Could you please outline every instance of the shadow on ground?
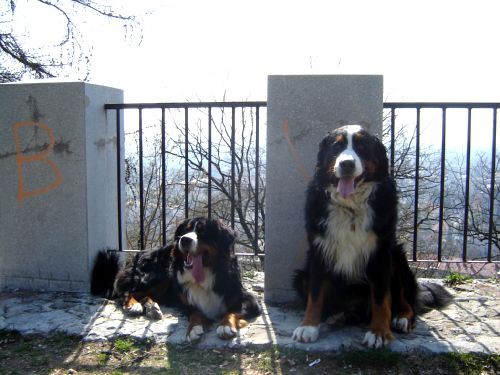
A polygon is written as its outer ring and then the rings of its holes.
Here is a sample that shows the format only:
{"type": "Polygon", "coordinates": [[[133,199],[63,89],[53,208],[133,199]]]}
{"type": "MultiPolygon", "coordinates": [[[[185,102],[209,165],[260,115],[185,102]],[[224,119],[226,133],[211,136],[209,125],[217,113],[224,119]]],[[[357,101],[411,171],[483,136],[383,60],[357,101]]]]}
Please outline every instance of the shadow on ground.
{"type": "MultiPolygon", "coordinates": [[[[120,337],[186,346],[185,339],[187,320],[173,309],[163,308],[164,318],[159,321],[151,321],[142,317],[126,317],[113,301],[93,297],[87,294],[63,293],[38,293],[17,291],[0,293],[0,330],[13,330],[23,335],[61,332],[83,338],[83,341],[109,341],[120,337]]],[[[497,305],[500,299],[499,284],[492,281],[475,280],[470,283],[457,286],[451,290],[455,296],[454,302],[443,311],[433,311],[419,318],[415,331],[409,334],[395,334],[396,339],[388,346],[389,351],[401,353],[409,352],[438,353],[454,352],[465,353],[500,353],[500,313],[497,305]]],[[[215,326],[211,327],[196,347],[206,349],[261,347],[276,346],[283,349],[301,349],[309,351],[349,351],[366,349],[360,344],[368,327],[330,327],[322,324],[319,341],[310,344],[296,343],[291,338],[292,332],[301,321],[302,313],[290,307],[263,305],[263,314],[240,332],[239,336],[229,341],[220,340],[215,333],[215,326]]]]}

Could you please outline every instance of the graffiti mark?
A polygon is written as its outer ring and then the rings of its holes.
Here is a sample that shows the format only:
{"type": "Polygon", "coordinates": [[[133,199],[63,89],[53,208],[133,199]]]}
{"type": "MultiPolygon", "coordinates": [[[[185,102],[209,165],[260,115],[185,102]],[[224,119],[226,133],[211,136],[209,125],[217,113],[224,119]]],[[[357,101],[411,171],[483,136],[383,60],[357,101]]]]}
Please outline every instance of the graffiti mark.
{"type": "Polygon", "coordinates": [[[17,199],[20,204],[23,200],[29,197],[38,196],[56,188],[62,183],[62,176],[60,171],[54,162],[47,157],[53,152],[55,141],[52,129],[47,125],[36,122],[19,122],[12,125],[12,129],[15,141],[16,156],[16,160],[18,179],[18,190],[17,199]],[[47,164],[50,167],[54,174],[54,178],[53,182],[43,187],[33,190],[25,190],[24,182],[23,169],[23,165],[34,162],[39,162],[47,164]],[[21,128],[28,127],[35,127],[35,131],[42,130],[48,135],[49,143],[44,149],[34,154],[26,155],[26,150],[22,150],[19,132],[21,128]]]}
{"type": "Polygon", "coordinates": [[[30,95],[29,95],[27,100],[26,102],[32,114],[32,121],[38,123],[44,117],[39,110],[38,105],[36,98],[30,95]]]}
{"type": "Polygon", "coordinates": [[[288,120],[285,120],[282,125],[284,136],[287,142],[288,147],[291,155],[294,160],[296,167],[303,178],[306,185],[310,179],[310,177],[304,165],[301,157],[290,136],[289,131],[289,127],[288,120]]]}

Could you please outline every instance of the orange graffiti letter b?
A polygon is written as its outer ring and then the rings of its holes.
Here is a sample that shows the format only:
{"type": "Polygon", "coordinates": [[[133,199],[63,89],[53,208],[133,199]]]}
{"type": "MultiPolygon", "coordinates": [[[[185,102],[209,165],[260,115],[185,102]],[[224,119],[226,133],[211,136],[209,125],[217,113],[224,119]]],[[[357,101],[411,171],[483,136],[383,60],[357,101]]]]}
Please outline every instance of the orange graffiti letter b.
{"type": "Polygon", "coordinates": [[[40,195],[54,189],[62,183],[62,177],[60,171],[52,160],[48,159],[48,155],[52,152],[55,143],[55,139],[51,128],[44,124],[33,122],[20,122],[12,125],[15,141],[17,170],[18,178],[18,191],[17,198],[20,204],[27,197],[40,195]],[[29,191],[25,191],[23,173],[23,165],[37,161],[47,164],[52,170],[55,176],[54,181],[50,184],[41,188],[29,191]],[[27,155],[23,154],[28,150],[22,150],[19,133],[20,128],[29,126],[37,127],[45,131],[49,138],[49,143],[47,147],[38,153],[27,155]]]}

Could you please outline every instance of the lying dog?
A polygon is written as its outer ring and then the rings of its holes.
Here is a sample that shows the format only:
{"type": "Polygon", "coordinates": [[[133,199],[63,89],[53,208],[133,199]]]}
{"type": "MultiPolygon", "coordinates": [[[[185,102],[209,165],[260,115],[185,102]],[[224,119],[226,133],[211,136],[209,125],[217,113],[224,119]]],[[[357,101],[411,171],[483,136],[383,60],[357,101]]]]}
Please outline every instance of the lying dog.
{"type": "Polygon", "coordinates": [[[254,297],[243,288],[237,259],[234,252],[235,233],[217,220],[199,217],[186,220],[177,227],[173,243],[161,249],[141,252],[120,268],[118,264],[118,256],[104,252],[99,253],[92,274],[91,293],[121,299],[125,313],[142,314],[154,319],[161,319],[162,315],[159,304],[181,308],[189,317],[187,339],[192,342],[201,338],[208,323],[218,319],[217,335],[221,338],[226,339],[234,337],[240,328],[246,325],[248,320],[260,316],[260,308],[254,297]]]}
{"type": "Polygon", "coordinates": [[[451,300],[450,294],[442,287],[436,284],[422,286],[428,293],[420,293],[416,279],[409,267],[405,252],[396,239],[397,211],[398,198],[395,181],[390,177],[386,150],[381,141],[356,124],[339,128],[332,132],[322,140],[317,157],[316,172],[308,187],[305,210],[306,229],[309,245],[305,268],[295,272],[294,287],[306,303],[305,317],[302,323],[292,334],[295,341],[312,342],[318,339],[320,322],[333,315],[342,314],[347,323],[369,322],[369,329],[363,341],[367,346],[375,348],[383,347],[393,339],[391,328],[403,332],[410,332],[414,327],[417,312],[425,308],[441,308],[451,300]]]}

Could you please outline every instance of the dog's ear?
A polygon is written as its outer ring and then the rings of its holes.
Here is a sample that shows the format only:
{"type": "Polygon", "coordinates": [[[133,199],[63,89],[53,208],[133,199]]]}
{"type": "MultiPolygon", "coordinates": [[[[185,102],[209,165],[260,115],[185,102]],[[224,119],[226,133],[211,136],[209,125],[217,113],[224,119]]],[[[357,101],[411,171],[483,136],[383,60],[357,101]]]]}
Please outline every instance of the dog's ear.
{"type": "Polygon", "coordinates": [[[383,143],[382,142],[378,137],[374,137],[375,141],[375,157],[377,160],[378,168],[377,172],[380,176],[384,176],[384,177],[389,175],[389,163],[387,155],[387,150],[383,143]]]}
{"type": "Polygon", "coordinates": [[[174,240],[177,240],[182,235],[186,232],[186,229],[189,223],[190,219],[185,219],[181,224],[180,223],[176,229],[174,236],[174,240]]]}
{"type": "Polygon", "coordinates": [[[321,141],[319,145],[319,149],[320,151],[326,147],[331,143],[332,139],[331,140],[332,135],[331,133],[327,133],[323,139],[321,141]]]}
{"type": "Polygon", "coordinates": [[[325,159],[325,154],[333,143],[334,142],[332,133],[328,133],[320,142],[317,156],[317,163],[316,165],[318,169],[324,161],[325,159]]]}
{"type": "Polygon", "coordinates": [[[236,239],[236,234],[234,230],[226,225],[221,221],[217,221],[219,235],[218,238],[218,245],[219,249],[225,252],[232,253],[234,252],[234,246],[236,239]]]}

